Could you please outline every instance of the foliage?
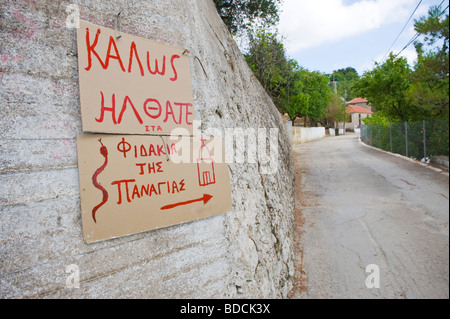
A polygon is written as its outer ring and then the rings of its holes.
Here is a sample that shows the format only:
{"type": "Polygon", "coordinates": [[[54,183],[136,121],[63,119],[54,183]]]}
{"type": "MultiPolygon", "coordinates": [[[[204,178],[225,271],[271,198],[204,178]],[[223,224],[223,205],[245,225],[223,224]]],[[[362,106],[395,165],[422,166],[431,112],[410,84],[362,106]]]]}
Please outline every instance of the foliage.
{"type": "Polygon", "coordinates": [[[427,16],[415,21],[415,31],[424,38],[422,42],[414,42],[419,57],[414,67],[410,67],[406,59],[391,53],[385,63],[376,63],[374,69],[366,72],[360,77],[355,69],[351,67],[337,70],[326,76],[319,73],[309,71],[287,57],[283,43],[283,39],[279,37],[276,31],[270,32],[279,20],[279,10],[282,0],[214,0],[219,14],[233,35],[245,33],[249,40],[249,45],[245,57],[247,63],[281,112],[287,113],[292,121],[299,117],[309,118],[318,121],[324,126],[329,127],[345,119],[345,104],[341,101],[345,91],[348,100],[358,97],[365,97],[377,112],[370,118],[364,120],[366,124],[374,124],[384,126],[390,123],[438,118],[449,118],[449,43],[449,27],[448,14],[443,17],[440,7],[432,7],[427,16]],[[329,83],[337,80],[337,91],[334,95],[329,83]]]}
{"type": "Polygon", "coordinates": [[[347,96],[347,100],[351,100],[358,97],[352,90],[352,87],[355,82],[359,80],[359,76],[357,70],[352,67],[348,67],[346,68],[333,71],[333,73],[328,76],[330,83],[337,82],[336,86],[337,88],[337,93],[342,96],[344,96],[346,91],[347,96]]]}
{"type": "MultiPolygon", "coordinates": [[[[306,117],[316,120],[321,120],[329,104],[331,94],[328,77],[317,72],[311,72],[299,66],[298,62],[288,58],[282,41],[276,31],[268,32],[279,20],[279,10],[282,0],[257,0],[253,1],[239,0],[214,0],[218,12],[230,31],[234,36],[244,32],[249,40],[249,45],[244,57],[253,72],[280,111],[288,114],[293,122],[298,117],[306,117]]],[[[353,71],[349,68],[340,73],[344,77],[353,71]]]]}
{"type": "Polygon", "coordinates": [[[276,106],[280,109],[290,86],[290,82],[293,80],[292,69],[295,68],[294,61],[289,61],[286,56],[284,47],[276,33],[267,32],[263,29],[259,29],[255,35],[251,35],[251,40],[249,50],[245,57],[248,64],[262,85],[273,100],[276,106]]]}
{"type": "Polygon", "coordinates": [[[288,58],[285,52],[284,46],[276,33],[268,32],[263,29],[259,29],[256,34],[251,39],[249,50],[245,57],[249,66],[273,100],[280,111],[287,113],[293,122],[298,117],[309,117],[316,120],[321,119],[329,102],[330,96],[330,90],[328,86],[328,78],[324,75],[318,72],[311,72],[299,66],[297,62],[288,58]]]}
{"type": "Polygon", "coordinates": [[[301,87],[300,90],[300,94],[308,97],[308,103],[302,107],[296,115],[300,117],[309,117],[315,120],[319,120],[325,115],[325,111],[329,104],[331,96],[331,91],[328,85],[328,78],[324,75],[316,71],[314,72],[310,72],[306,70],[302,70],[300,78],[301,87]]]}
{"type": "Polygon", "coordinates": [[[375,106],[377,112],[393,121],[405,121],[417,115],[417,111],[408,102],[408,97],[407,92],[409,91],[411,84],[409,79],[412,71],[406,59],[402,57],[396,57],[391,53],[386,61],[382,64],[376,63],[376,67],[371,71],[365,72],[357,83],[352,88],[358,95],[366,98],[369,102],[375,106]]]}
{"type": "Polygon", "coordinates": [[[370,117],[369,117],[362,119],[363,123],[366,125],[380,125],[387,126],[389,125],[389,121],[386,117],[382,116],[380,112],[376,112],[370,117]]]}
{"type": "Polygon", "coordinates": [[[415,31],[424,37],[423,42],[415,42],[418,58],[412,70],[408,67],[405,60],[391,55],[385,63],[377,66],[373,71],[365,73],[355,87],[360,93],[365,95],[376,107],[377,111],[372,118],[365,121],[368,125],[364,130],[364,137],[367,143],[383,149],[420,159],[426,155],[430,156],[449,155],[449,45],[449,19],[448,14],[443,18],[440,7],[432,7],[427,16],[415,21],[415,31]],[[387,125],[387,121],[393,121],[387,125]]]}
{"type": "Polygon", "coordinates": [[[449,120],[433,120],[425,121],[425,132],[424,129],[424,121],[403,123],[405,122],[378,124],[371,124],[364,127],[361,136],[362,140],[366,143],[375,147],[388,151],[412,157],[420,160],[425,157],[425,152],[427,157],[436,156],[449,156],[449,120]]]}
{"type": "Polygon", "coordinates": [[[372,71],[364,73],[360,80],[353,87],[353,91],[366,98],[376,108],[377,118],[368,121],[381,121],[384,116],[387,121],[415,121],[423,119],[448,118],[449,114],[449,26],[448,14],[443,18],[440,7],[431,7],[427,16],[415,21],[415,31],[424,37],[424,42],[414,42],[419,58],[412,69],[404,58],[396,56],[391,53],[388,59],[382,64],[377,63],[372,71]]]}
{"type": "Polygon", "coordinates": [[[415,28],[418,33],[424,36],[425,43],[418,42],[414,43],[418,54],[418,59],[415,65],[415,69],[411,77],[412,85],[410,92],[411,98],[411,103],[421,110],[425,114],[426,118],[448,118],[449,114],[449,20],[448,13],[443,19],[440,7],[432,7],[427,16],[415,21],[415,28]]]}
{"type": "Polygon", "coordinates": [[[346,109],[346,104],[340,95],[332,92],[330,94],[330,99],[328,107],[325,110],[324,116],[319,121],[324,127],[329,128],[336,127],[336,122],[341,122],[347,118],[347,114],[345,113],[346,109]]]}
{"type": "Polygon", "coordinates": [[[279,10],[282,0],[254,0],[250,1],[246,0],[214,0],[218,13],[228,28],[231,34],[235,35],[241,32],[249,30],[250,26],[258,22],[267,26],[274,26],[279,20],[279,10]]]}

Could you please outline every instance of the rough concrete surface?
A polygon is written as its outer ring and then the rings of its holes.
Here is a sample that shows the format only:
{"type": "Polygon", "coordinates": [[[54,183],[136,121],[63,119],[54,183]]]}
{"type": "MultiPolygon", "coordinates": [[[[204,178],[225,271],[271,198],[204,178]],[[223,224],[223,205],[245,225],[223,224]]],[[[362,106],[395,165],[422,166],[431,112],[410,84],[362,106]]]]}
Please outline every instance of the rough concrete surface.
{"type": "Polygon", "coordinates": [[[19,0],[15,1],[0,0],[0,185],[0,298],[285,298],[291,289],[294,271],[293,254],[293,240],[294,180],[291,147],[281,116],[246,64],[239,50],[217,14],[212,0],[84,1],[19,0]],[[279,128],[278,147],[278,169],[274,174],[263,175],[260,164],[230,164],[233,210],[218,217],[89,245],[82,241],[78,176],[75,135],[82,133],[78,86],[76,30],[66,28],[66,5],[78,3],[82,19],[114,29],[114,17],[121,10],[123,32],[188,49],[191,55],[192,81],[197,120],[202,122],[202,128],[279,128]],[[80,289],[66,289],[66,266],[76,264],[80,271],[80,289]]]}
{"type": "Polygon", "coordinates": [[[297,261],[296,282],[292,298],[449,298],[449,178],[447,173],[420,164],[367,146],[359,142],[357,135],[350,134],[345,136],[331,137],[294,147],[298,191],[297,230],[296,243],[297,261]],[[374,271],[365,272],[368,265],[375,265],[379,267],[380,288],[368,289],[366,281],[374,271]]]}

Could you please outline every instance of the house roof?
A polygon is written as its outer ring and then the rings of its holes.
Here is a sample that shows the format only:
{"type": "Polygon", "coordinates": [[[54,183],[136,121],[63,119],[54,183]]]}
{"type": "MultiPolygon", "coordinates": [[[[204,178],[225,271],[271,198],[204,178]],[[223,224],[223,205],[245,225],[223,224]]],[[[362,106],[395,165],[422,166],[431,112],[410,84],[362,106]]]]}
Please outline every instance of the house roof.
{"type": "Polygon", "coordinates": [[[347,103],[350,104],[365,103],[366,103],[369,101],[363,98],[356,98],[347,103]]]}
{"type": "Polygon", "coordinates": [[[374,113],[370,111],[361,107],[354,105],[349,105],[346,110],[346,113],[349,114],[372,114],[374,113]]]}

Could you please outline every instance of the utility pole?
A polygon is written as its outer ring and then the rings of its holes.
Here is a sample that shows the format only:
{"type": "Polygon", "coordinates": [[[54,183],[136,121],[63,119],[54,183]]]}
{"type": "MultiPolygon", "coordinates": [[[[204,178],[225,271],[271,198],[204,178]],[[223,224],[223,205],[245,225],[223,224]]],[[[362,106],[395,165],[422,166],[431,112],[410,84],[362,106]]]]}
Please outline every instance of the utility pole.
{"type": "Polygon", "coordinates": [[[337,94],[337,81],[335,79],[335,74],[333,74],[333,78],[334,90],[335,94],[337,94]]]}
{"type": "Polygon", "coordinates": [[[346,105],[347,101],[346,103],[347,97],[347,91],[345,88],[344,93],[344,105],[345,103],[343,118],[343,135],[347,134],[346,133],[346,129],[345,127],[346,121],[346,105]]]}

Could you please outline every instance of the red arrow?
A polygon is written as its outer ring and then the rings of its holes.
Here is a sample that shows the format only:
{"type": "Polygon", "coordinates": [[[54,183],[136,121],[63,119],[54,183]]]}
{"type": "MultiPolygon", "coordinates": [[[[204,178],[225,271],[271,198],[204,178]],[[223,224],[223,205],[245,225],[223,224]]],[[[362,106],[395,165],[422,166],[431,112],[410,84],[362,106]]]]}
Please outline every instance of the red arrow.
{"type": "Polygon", "coordinates": [[[184,202],[182,202],[166,206],[162,207],[161,210],[167,210],[175,208],[175,207],[187,205],[197,202],[199,202],[203,201],[204,203],[205,204],[209,202],[213,196],[206,194],[204,194],[202,198],[192,200],[184,202]]]}

